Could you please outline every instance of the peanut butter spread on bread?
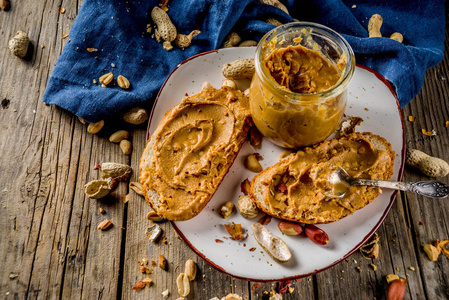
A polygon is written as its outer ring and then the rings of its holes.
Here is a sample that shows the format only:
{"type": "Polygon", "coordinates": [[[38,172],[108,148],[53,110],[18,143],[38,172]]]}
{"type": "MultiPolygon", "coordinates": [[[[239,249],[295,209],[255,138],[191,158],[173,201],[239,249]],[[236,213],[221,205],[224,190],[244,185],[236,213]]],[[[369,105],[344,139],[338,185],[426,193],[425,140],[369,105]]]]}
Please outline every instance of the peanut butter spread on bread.
{"type": "Polygon", "coordinates": [[[159,216],[171,220],[186,220],[195,216],[203,209],[214,193],[233,162],[245,139],[248,131],[250,117],[248,99],[243,93],[237,90],[225,87],[217,90],[208,90],[183,99],[181,103],[167,113],[148,143],[141,161],[141,181],[146,191],[145,196],[159,216]],[[146,159],[151,156],[151,160],[146,159]]]}
{"type": "Polygon", "coordinates": [[[353,133],[338,139],[334,139],[330,141],[325,141],[314,147],[308,147],[303,149],[283,160],[274,166],[267,169],[258,175],[260,180],[254,180],[251,185],[251,192],[253,199],[256,193],[262,194],[264,203],[257,205],[263,210],[274,216],[284,219],[305,223],[329,223],[340,219],[369,204],[382,190],[377,187],[355,186],[350,187],[343,198],[332,198],[327,196],[333,194],[335,188],[328,180],[331,173],[341,166],[353,177],[369,179],[389,180],[393,173],[394,154],[389,143],[382,138],[369,133],[353,133]],[[255,181],[261,183],[255,187],[255,181]]]}

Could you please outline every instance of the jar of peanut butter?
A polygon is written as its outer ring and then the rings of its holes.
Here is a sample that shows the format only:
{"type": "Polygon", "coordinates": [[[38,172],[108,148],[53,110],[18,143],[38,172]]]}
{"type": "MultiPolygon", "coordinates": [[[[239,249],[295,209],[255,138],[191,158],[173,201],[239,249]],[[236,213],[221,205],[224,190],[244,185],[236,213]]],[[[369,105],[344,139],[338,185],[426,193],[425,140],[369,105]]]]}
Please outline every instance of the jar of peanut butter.
{"type": "Polygon", "coordinates": [[[355,65],[355,58],[351,47],[343,37],[331,29],[319,24],[304,22],[296,22],[280,26],[267,33],[260,41],[256,50],[255,61],[256,72],[252,80],[249,93],[251,113],[254,123],[262,134],[276,144],[286,148],[296,148],[315,144],[324,140],[332,134],[338,127],[344,113],[348,96],[347,87],[353,76],[355,65]]]}

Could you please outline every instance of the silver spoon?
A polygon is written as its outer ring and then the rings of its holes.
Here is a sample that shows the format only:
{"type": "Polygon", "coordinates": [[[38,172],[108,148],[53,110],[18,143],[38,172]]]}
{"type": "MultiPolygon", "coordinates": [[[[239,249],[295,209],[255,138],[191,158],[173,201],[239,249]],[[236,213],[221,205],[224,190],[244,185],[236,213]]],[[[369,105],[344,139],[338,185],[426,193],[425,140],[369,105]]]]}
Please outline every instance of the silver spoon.
{"type": "Polygon", "coordinates": [[[446,198],[449,194],[449,185],[436,181],[405,182],[400,182],[364,179],[352,178],[343,168],[339,168],[330,175],[329,182],[333,184],[335,192],[334,194],[335,198],[340,198],[345,195],[349,187],[355,185],[372,186],[412,192],[418,194],[433,198],[446,198]]]}

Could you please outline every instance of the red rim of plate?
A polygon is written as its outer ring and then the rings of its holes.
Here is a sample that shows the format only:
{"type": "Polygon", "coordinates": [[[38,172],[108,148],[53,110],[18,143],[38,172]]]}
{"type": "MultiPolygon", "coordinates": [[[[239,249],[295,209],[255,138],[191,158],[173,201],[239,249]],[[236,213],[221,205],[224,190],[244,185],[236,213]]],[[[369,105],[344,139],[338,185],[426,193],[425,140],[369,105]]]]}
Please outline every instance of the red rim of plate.
{"type": "MultiPolygon", "coordinates": [[[[397,195],[397,191],[394,191],[390,198],[390,202],[380,219],[369,233],[350,251],[346,255],[325,267],[306,274],[302,274],[279,279],[274,278],[272,279],[263,279],[243,277],[228,273],[228,272],[213,262],[196,249],[184,235],[174,222],[170,222],[179,235],[194,252],[205,261],[217,270],[235,278],[250,281],[264,282],[285,281],[311,276],[328,269],[339,263],[351,255],[361,247],[378,229],[385,219],[395,201],[397,195]]],[[[402,178],[404,168],[405,150],[405,135],[403,115],[400,105],[395,92],[389,82],[379,73],[367,67],[357,64],[357,66],[374,74],[380,81],[386,85],[394,97],[397,105],[402,128],[402,138],[401,165],[398,174],[397,180],[400,181],[402,178]]],[[[167,82],[175,71],[180,67],[190,61],[198,57],[217,52],[220,50],[211,50],[211,51],[200,53],[189,58],[188,58],[175,67],[165,80],[156,97],[153,106],[149,119],[147,129],[147,141],[150,137],[150,133],[149,130],[154,111],[160,95],[167,82]]]]}

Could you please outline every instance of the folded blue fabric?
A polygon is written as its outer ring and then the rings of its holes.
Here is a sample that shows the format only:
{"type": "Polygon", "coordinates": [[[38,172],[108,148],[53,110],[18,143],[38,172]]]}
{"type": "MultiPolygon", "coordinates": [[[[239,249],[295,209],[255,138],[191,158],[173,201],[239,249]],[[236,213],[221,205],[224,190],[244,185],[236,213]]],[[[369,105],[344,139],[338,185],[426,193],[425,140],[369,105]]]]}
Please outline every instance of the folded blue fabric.
{"type": "Polygon", "coordinates": [[[420,91],[426,70],[440,62],[443,57],[444,43],[445,8],[443,0],[430,1],[410,0],[367,0],[363,1],[313,0],[306,1],[290,0],[281,1],[287,6],[290,15],[275,7],[255,0],[171,0],[168,13],[180,33],[186,34],[198,28],[202,33],[193,39],[192,45],[184,50],[176,48],[168,52],[146,31],[151,9],[161,1],[85,0],[70,32],[69,38],[48,82],[43,101],[63,108],[91,122],[114,117],[136,106],[151,109],[155,96],[169,73],[181,62],[187,58],[199,53],[219,48],[228,33],[233,30],[237,32],[245,39],[259,39],[274,26],[264,21],[268,18],[274,18],[283,23],[290,22],[295,18],[304,21],[316,22],[327,26],[342,34],[348,41],[356,54],[357,63],[367,66],[382,74],[394,87],[401,105],[405,105],[420,91]],[[394,32],[401,32],[405,38],[403,44],[388,38],[368,38],[367,26],[369,18],[376,13],[382,15],[384,21],[381,29],[382,35],[388,37],[394,32]],[[121,74],[130,80],[132,86],[128,91],[116,86],[103,88],[92,80],[111,71],[117,76],[121,74]],[[90,53],[86,48],[97,48],[90,53]]]}

